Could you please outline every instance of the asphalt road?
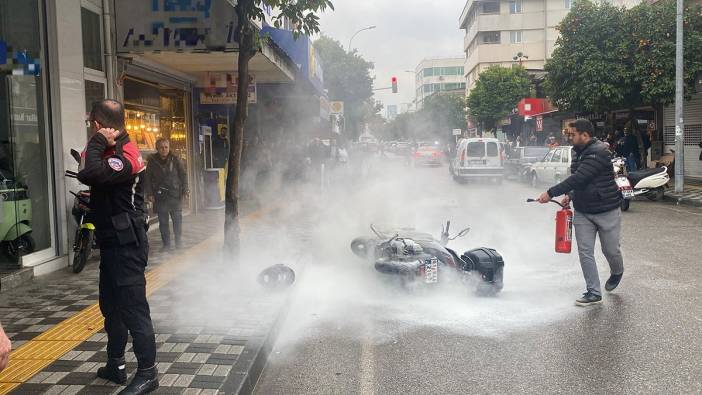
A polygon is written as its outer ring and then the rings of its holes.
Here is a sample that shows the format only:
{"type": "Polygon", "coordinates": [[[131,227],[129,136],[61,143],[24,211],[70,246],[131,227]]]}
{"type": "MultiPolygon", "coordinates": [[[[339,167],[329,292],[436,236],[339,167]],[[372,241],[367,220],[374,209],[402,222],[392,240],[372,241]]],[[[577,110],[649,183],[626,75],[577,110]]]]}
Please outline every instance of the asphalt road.
{"type": "MultiPolygon", "coordinates": [[[[287,320],[255,392],[261,394],[360,393],[364,394],[553,393],[702,393],[702,248],[702,210],[643,200],[632,202],[630,211],[623,214],[622,248],[625,255],[625,276],[616,292],[605,295],[603,305],[581,308],[572,303],[585,290],[576,254],[560,255],[553,253],[553,220],[557,206],[526,204],[525,199],[541,192],[513,182],[458,185],[450,179],[446,167],[413,169],[395,165],[388,167],[375,164],[368,173],[378,175],[362,185],[344,181],[324,194],[326,220],[313,233],[319,256],[301,272],[287,320]],[[505,289],[495,298],[478,297],[463,287],[407,293],[376,275],[371,267],[352,256],[347,242],[366,231],[369,222],[415,227],[439,235],[441,221],[451,219],[453,229],[471,225],[471,234],[450,244],[460,251],[480,245],[496,247],[505,257],[505,289]]],[[[602,282],[609,274],[606,261],[598,254],[602,282]]]]}

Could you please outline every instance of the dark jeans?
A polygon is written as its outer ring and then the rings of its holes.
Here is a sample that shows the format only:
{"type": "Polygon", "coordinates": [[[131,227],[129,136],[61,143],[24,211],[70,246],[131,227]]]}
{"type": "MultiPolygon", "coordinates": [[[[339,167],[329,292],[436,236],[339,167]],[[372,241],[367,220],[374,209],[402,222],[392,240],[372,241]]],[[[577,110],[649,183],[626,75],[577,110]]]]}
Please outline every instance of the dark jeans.
{"type": "Polygon", "coordinates": [[[170,240],[169,217],[173,222],[173,231],[176,245],[181,245],[182,227],[182,209],[179,202],[170,202],[167,204],[159,204],[156,208],[159,221],[159,228],[164,246],[170,246],[170,240]]]}
{"type": "Polygon", "coordinates": [[[149,306],[146,296],[146,282],[144,273],[148,257],[148,243],[144,232],[139,245],[133,244],[109,248],[100,249],[99,305],[104,318],[104,326],[108,337],[107,354],[109,358],[123,358],[128,338],[128,333],[132,335],[134,352],[138,362],[138,369],[148,369],[155,365],[156,349],[154,332],[151,319],[149,306]]]}

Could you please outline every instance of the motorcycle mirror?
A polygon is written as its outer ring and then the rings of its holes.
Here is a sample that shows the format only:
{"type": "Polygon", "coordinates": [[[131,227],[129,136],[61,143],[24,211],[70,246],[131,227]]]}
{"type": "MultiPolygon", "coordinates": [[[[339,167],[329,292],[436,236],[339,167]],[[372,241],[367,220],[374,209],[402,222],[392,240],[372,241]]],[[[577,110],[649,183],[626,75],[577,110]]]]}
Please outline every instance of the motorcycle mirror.
{"type": "Polygon", "coordinates": [[[76,162],[80,164],[81,160],[81,157],[79,152],[74,149],[71,149],[70,152],[71,156],[75,159],[76,162]]]}
{"type": "Polygon", "coordinates": [[[459,232],[459,234],[455,237],[463,237],[469,233],[470,229],[471,228],[466,228],[459,232]]]}

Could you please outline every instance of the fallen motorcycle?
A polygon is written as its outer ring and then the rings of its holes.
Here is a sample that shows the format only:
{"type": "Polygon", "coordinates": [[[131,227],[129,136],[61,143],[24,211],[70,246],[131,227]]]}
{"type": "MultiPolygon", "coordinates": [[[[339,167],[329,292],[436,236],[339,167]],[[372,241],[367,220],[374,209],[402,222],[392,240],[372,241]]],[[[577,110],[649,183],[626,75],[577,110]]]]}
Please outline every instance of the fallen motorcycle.
{"type": "Polygon", "coordinates": [[[352,241],[351,248],[354,254],[373,263],[376,271],[385,274],[397,276],[405,287],[414,287],[420,285],[431,286],[457,277],[460,281],[475,284],[477,293],[481,295],[495,295],[503,288],[504,259],[494,248],[478,248],[467,251],[460,256],[453,250],[447,247],[448,242],[466,235],[470,229],[466,228],[453,237],[449,236],[450,220],[442,231],[440,240],[437,240],[429,234],[417,232],[413,229],[398,229],[380,232],[371,224],[374,237],[358,237],[352,241]]]}

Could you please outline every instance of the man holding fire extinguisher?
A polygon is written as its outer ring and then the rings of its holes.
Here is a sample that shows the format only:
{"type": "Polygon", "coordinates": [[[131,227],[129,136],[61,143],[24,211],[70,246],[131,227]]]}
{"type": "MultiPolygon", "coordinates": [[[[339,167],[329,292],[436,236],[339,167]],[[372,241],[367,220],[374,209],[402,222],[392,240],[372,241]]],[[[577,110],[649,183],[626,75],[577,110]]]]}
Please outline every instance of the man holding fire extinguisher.
{"type": "Polygon", "coordinates": [[[607,291],[613,291],[621,281],[624,268],[620,245],[621,217],[620,205],[622,197],[614,177],[613,167],[611,163],[611,153],[606,144],[593,137],[594,128],[591,122],[585,119],[579,119],[569,124],[569,135],[575,153],[571,167],[571,176],[542,194],[537,201],[547,204],[552,198],[564,195],[562,206],[568,206],[572,198],[575,210],[573,221],[577,242],[580,261],[587,289],[581,298],[576,300],[576,305],[583,306],[598,304],[602,302],[600,283],[594,252],[596,236],[599,235],[602,251],[609,263],[611,274],[605,285],[607,291]]]}

